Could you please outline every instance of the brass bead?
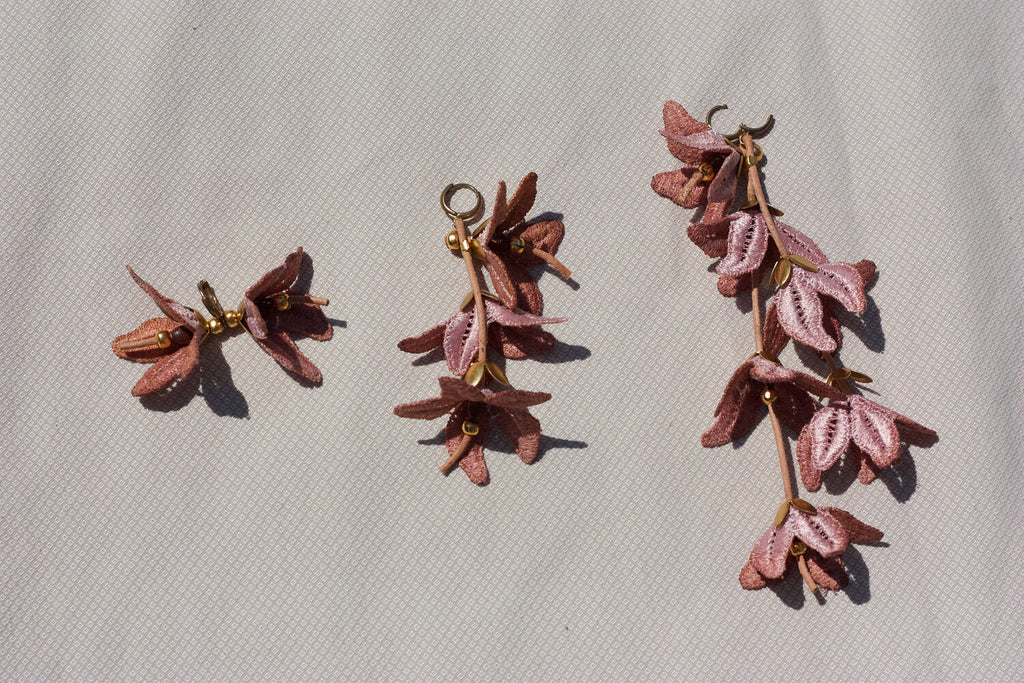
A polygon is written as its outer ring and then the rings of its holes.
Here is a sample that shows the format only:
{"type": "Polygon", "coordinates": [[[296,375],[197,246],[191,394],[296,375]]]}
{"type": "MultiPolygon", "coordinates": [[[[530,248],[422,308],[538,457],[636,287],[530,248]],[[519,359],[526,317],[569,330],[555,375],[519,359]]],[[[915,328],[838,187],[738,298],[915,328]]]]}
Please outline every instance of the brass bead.
{"type": "Polygon", "coordinates": [[[274,296],[273,301],[276,309],[281,311],[288,310],[290,306],[290,302],[288,294],[283,292],[274,296]]]}
{"type": "Polygon", "coordinates": [[[173,329],[170,333],[170,341],[179,346],[183,346],[189,343],[192,337],[191,333],[183,327],[180,326],[173,329]]]}
{"type": "Polygon", "coordinates": [[[479,434],[480,429],[478,424],[467,420],[462,423],[462,432],[466,435],[471,436],[475,436],[479,434]]]}
{"type": "Polygon", "coordinates": [[[706,182],[712,180],[715,176],[716,173],[713,167],[708,163],[703,163],[698,167],[698,172],[701,174],[702,180],[706,182]]]}
{"type": "Polygon", "coordinates": [[[457,251],[459,250],[459,240],[457,232],[453,230],[446,235],[445,242],[446,245],[450,250],[457,251]]]}
{"type": "Polygon", "coordinates": [[[159,348],[164,349],[171,347],[171,338],[169,333],[165,331],[159,331],[155,337],[156,344],[159,348]]]}
{"type": "Polygon", "coordinates": [[[807,550],[807,546],[801,541],[795,538],[791,546],[790,553],[794,556],[799,556],[804,554],[807,550]]]}
{"type": "Polygon", "coordinates": [[[770,405],[776,401],[778,397],[777,392],[770,388],[766,388],[761,394],[761,398],[762,402],[766,405],[770,405]]]}
{"type": "Polygon", "coordinates": [[[208,332],[215,335],[220,333],[224,330],[222,323],[217,318],[212,318],[207,321],[206,326],[208,332]]]}
{"type": "Polygon", "coordinates": [[[224,314],[224,323],[230,328],[236,327],[240,324],[242,317],[242,313],[236,310],[226,310],[224,314]]]}
{"type": "Polygon", "coordinates": [[[521,254],[524,250],[526,246],[526,242],[521,238],[517,237],[510,240],[510,251],[515,254],[521,254]]]}

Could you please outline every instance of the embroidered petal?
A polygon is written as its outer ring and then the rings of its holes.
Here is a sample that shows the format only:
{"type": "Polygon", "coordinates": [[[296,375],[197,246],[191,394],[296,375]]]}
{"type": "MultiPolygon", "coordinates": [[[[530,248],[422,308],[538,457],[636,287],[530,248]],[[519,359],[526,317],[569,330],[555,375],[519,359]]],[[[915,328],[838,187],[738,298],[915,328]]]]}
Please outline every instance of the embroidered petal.
{"type": "Polygon", "coordinates": [[[532,464],[537,458],[541,433],[541,423],[525,409],[496,410],[492,417],[497,425],[506,435],[514,445],[516,453],[525,464],[532,464]]]}
{"type": "Polygon", "coordinates": [[[850,542],[857,543],[878,543],[884,536],[883,532],[857,519],[850,513],[842,509],[831,507],[820,508],[834,517],[846,529],[850,542]]]}
{"type": "Polygon", "coordinates": [[[500,325],[514,327],[521,327],[554,323],[565,322],[568,318],[560,318],[542,317],[518,310],[512,310],[500,304],[489,300],[485,300],[485,310],[489,321],[500,325]]]}
{"type": "Polygon", "coordinates": [[[487,395],[484,399],[485,402],[493,406],[506,409],[522,409],[548,401],[551,397],[551,394],[544,392],[534,392],[514,389],[512,390],[507,390],[487,395]]]}
{"type": "Polygon", "coordinates": [[[498,188],[492,210],[492,214],[483,232],[479,237],[478,242],[485,249],[499,227],[503,227],[508,213],[508,206],[506,200],[506,186],[504,181],[499,181],[498,188]]]}
{"type": "Polygon", "coordinates": [[[188,345],[180,348],[172,354],[161,359],[155,365],[148,369],[132,389],[132,395],[138,397],[149,394],[167,387],[177,378],[185,381],[198,365],[199,357],[199,341],[203,336],[202,332],[197,331],[188,345]]]}
{"type": "MultiPolygon", "coordinates": [[[[517,228],[508,232],[510,237],[520,237],[538,249],[554,255],[557,251],[564,234],[564,226],[561,220],[554,219],[547,219],[523,224],[517,228]]],[[[542,263],[542,260],[525,251],[521,254],[514,255],[517,260],[531,264],[542,263]]]]}
{"type": "Polygon", "coordinates": [[[422,400],[399,405],[394,408],[395,415],[406,418],[423,419],[435,419],[450,412],[459,402],[442,397],[422,400]]]}
{"type": "Polygon", "coordinates": [[[263,339],[256,338],[257,343],[285,369],[299,375],[312,382],[318,383],[322,382],[322,375],[318,368],[303,354],[299,350],[291,338],[282,332],[271,332],[263,339]]]}
{"type": "Polygon", "coordinates": [[[441,391],[441,396],[447,399],[457,402],[484,402],[486,398],[485,394],[479,389],[470,385],[463,380],[450,377],[442,377],[438,379],[441,391]]]}
{"type": "Polygon", "coordinates": [[[714,258],[725,256],[727,252],[730,221],[726,217],[715,221],[704,221],[690,224],[687,230],[687,237],[708,256],[714,258]]]}
{"type": "Polygon", "coordinates": [[[892,417],[876,407],[876,404],[858,396],[851,396],[850,401],[851,407],[850,418],[852,438],[860,449],[867,454],[878,468],[889,467],[898,455],[900,448],[900,437],[892,417]]]}
{"type": "MultiPolygon", "coordinates": [[[[473,421],[479,426],[479,433],[473,437],[473,442],[467,453],[459,460],[459,465],[473,483],[484,486],[489,480],[489,474],[484,458],[484,445],[489,429],[490,418],[485,411],[478,415],[474,415],[473,421]]],[[[467,417],[467,407],[464,403],[451,414],[446,426],[446,447],[449,455],[453,455],[461,444],[463,436],[462,425],[467,417]]]]}
{"type": "Polygon", "coordinates": [[[284,264],[275,268],[264,275],[246,291],[243,300],[246,326],[257,340],[265,338],[269,332],[262,313],[256,303],[256,299],[288,290],[297,278],[301,264],[303,252],[301,246],[295,251],[286,257],[284,264]]]}
{"type": "Polygon", "coordinates": [[[493,341],[493,347],[500,351],[506,359],[521,359],[536,355],[542,355],[550,352],[557,346],[557,341],[553,334],[538,327],[524,327],[520,328],[495,326],[490,332],[489,343],[493,341]]]}
{"type": "Polygon", "coordinates": [[[703,218],[705,222],[718,220],[730,213],[735,200],[737,177],[737,172],[740,156],[737,152],[733,151],[725,160],[710,183],[707,194],[707,207],[703,218]]]}
{"type": "Polygon", "coordinates": [[[443,344],[446,328],[446,324],[442,323],[417,336],[404,339],[398,343],[398,348],[403,351],[410,353],[424,353],[439,347],[443,344]]]}
{"type": "Polygon", "coordinates": [[[445,357],[450,371],[456,375],[463,376],[476,357],[479,349],[479,333],[475,307],[470,306],[458,312],[447,322],[443,342],[445,357]]]}
{"type": "Polygon", "coordinates": [[[543,309],[543,298],[537,283],[530,275],[526,268],[514,262],[509,261],[506,265],[506,270],[516,290],[519,307],[531,313],[539,315],[543,309]]]}
{"type": "Polygon", "coordinates": [[[810,237],[796,229],[779,221],[774,221],[781,239],[788,252],[804,257],[816,265],[820,266],[828,262],[828,258],[810,237]]]}
{"type": "Polygon", "coordinates": [[[167,317],[179,323],[184,324],[193,330],[197,330],[200,326],[198,319],[193,311],[177,302],[162,295],[148,283],[140,278],[129,265],[127,268],[131,276],[141,289],[148,294],[167,317]]]}
{"type": "Polygon", "coordinates": [[[698,168],[697,164],[688,164],[680,169],[656,174],[651,181],[651,187],[658,194],[669,199],[681,207],[692,209],[707,203],[709,185],[703,181],[699,181],[687,189],[687,185],[691,178],[698,168]]]}
{"type": "Polygon", "coordinates": [[[817,273],[797,268],[793,275],[806,281],[808,286],[816,291],[837,301],[849,311],[858,314],[863,312],[866,304],[863,281],[854,267],[844,263],[821,264],[817,273]]]}
{"type": "Polygon", "coordinates": [[[811,458],[811,438],[808,424],[804,426],[800,433],[797,444],[796,451],[797,460],[799,465],[801,480],[806,488],[812,492],[819,490],[821,485],[821,471],[817,470],[812,463],[811,458]]]}
{"type": "Polygon", "coordinates": [[[787,528],[810,548],[814,549],[824,557],[832,557],[841,554],[848,544],[849,539],[846,530],[838,520],[823,510],[818,510],[817,514],[811,515],[791,507],[783,526],[787,528]]]}
{"type": "Polygon", "coordinates": [[[775,299],[780,323],[787,333],[796,341],[822,352],[834,352],[838,343],[826,333],[822,323],[823,308],[819,297],[800,275],[801,268],[795,268],[790,280],[777,293],[775,299]]]}
{"type": "Polygon", "coordinates": [[[735,277],[752,272],[761,265],[768,246],[769,234],[766,222],[759,213],[742,212],[732,215],[728,240],[727,253],[715,269],[718,274],[735,277]]]}
{"type": "Polygon", "coordinates": [[[755,590],[765,587],[767,583],[754,567],[752,562],[749,558],[740,573],[739,580],[742,587],[747,590],[755,590]]]}
{"type": "Polygon", "coordinates": [[[504,222],[509,228],[522,222],[533,205],[537,194],[536,187],[538,175],[531,171],[523,178],[508,204],[508,210],[504,222]]]}
{"type": "MultiPolygon", "coordinates": [[[[153,318],[145,321],[135,330],[117,337],[112,341],[112,349],[115,354],[122,358],[139,362],[153,363],[168,355],[172,354],[178,351],[180,347],[161,348],[154,346],[124,350],[120,347],[122,343],[146,340],[151,341],[161,331],[169,333],[175,329],[183,326],[178,322],[169,318],[153,318]]],[[[191,330],[189,330],[189,338],[191,339],[191,330]]]]}
{"type": "Polygon", "coordinates": [[[809,431],[811,455],[811,461],[815,469],[822,472],[833,466],[839,459],[845,451],[851,437],[850,432],[850,419],[849,412],[850,406],[844,401],[836,401],[831,404],[817,411],[807,426],[809,431]]]}
{"type": "Polygon", "coordinates": [[[503,261],[489,249],[485,247],[484,250],[486,259],[485,265],[489,274],[496,293],[499,297],[502,303],[511,308],[516,308],[517,300],[516,290],[509,276],[503,261]]]}
{"type": "Polygon", "coordinates": [[[832,591],[838,591],[848,586],[849,580],[840,557],[825,558],[810,549],[804,556],[808,570],[812,578],[820,588],[832,591]]]}
{"type": "Polygon", "coordinates": [[[764,320],[762,334],[764,350],[766,354],[776,359],[789,341],[789,336],[782,327],[778,319],[777,307],[773,299],[767,307],[764,320]]]}
{"type": "Polygon", "coordinates": [[[766,579],[778,579],[784,575],[791,546],[794,536],[794,531],[787,523],[779,527],[772,527],[765,531],[756,543],[750,557],[750,561],[756,571],[766,579]]]}

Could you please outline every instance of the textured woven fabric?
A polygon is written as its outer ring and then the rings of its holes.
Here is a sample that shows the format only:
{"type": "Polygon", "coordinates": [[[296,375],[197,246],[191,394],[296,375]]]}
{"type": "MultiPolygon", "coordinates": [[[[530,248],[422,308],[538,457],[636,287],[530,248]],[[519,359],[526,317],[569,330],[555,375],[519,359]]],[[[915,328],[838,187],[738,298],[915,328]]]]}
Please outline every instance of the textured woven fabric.
{"type": "MultiPolygon", "coordinates": [[[[0,490],[0,679],[383,680],[1015,680],[1022,668],[1019,548],[1024,547],[1024,349],[1021,336],[1024,235],[1019,228],[1024,138],[1024,18],[1018,2],[493,2],[455,3],[10,0],[0,5],[3,86],[0,90],[0,239],[3,312],[0,490]],[[845,314],[841,361],[875,379],[864,395],[936,430],[942,439],[863,486],[843,463],[825,474],[814,505],[840,507],[885,532],[885,543],[846,550],[847,589],[819,607],[793,574],[761,591],[742,591],[736,577],[782,497],[770,424],[758,423],[740,449],[700,447],[726,380],[754,349],[749,312],[718,293],[712,263],[685,235],[692,212],[651,192],[650,178],[680,166],[661,136],[663,103],[683,102],[697,118],[721,102],[714,126],[723,132],[776,115],[775,130],[763,140],[765,188],[772,204],[838,262],[872,258],[879,270],[862,315],[845,314]],[[445,453],[444,423],[398,419],[392,406],[436,394],[441,355],[409,356],[396,341],[440,322],[466,296],[465,267],[442,243],[451,226],[437,202],[447,183],[470,182],[490,201],[499,180],[516,181],[538,172],[536,211],[559,211],[567,229],[557,257],[572,268],[576,285],[540,269],[546,315],[563,316],[552,360],[508,363],[514,386],[553,394],[530,411],[544,426],[536,462],[526,468],[492,424],[486,488],[436,470],[445,453]],[[147,367],[112,355],[109,340],[160,314],[124,272],[127,262],[170,299],[189,304],[202,278],[236,297],[299,244],[314,256],[313,292],[331,297],[332,341],[296,340],[324,374],[317,388],[292,380],[255,344],[238,338],[206,346],[193,378],[201,392],[178,402],[133,399],[128,391],[147,367]]],[[[791,343],[780,358],[788,369],[804,366],[791,343]]]]}

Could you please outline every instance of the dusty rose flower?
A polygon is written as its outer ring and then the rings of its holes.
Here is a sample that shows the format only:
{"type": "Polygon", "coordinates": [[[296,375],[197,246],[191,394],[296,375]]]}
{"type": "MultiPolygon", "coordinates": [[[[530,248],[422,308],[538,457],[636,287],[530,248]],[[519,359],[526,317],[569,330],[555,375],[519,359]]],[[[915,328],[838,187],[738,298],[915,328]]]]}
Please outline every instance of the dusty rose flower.
{"type": "Polygon", "coordinates": [[[479,485],[487,484],[489,475],[484,458],[484,446],[492,421],[511,440],[517,454],[524,463],[531,464],[537,459],[541,430],[540,423],[526,408],[550,400],[551,394],[518,390],[495,392],[474,387],[459,379],[444,377],[438,379],[441,390],[440,397],[399,405],[393,411],[401,417],[431,420],[449,414],[446,429],[446,445],[449,455],[456,453],[465,437],[470,435],[473,443],[458,463],[470,480],[479,485]]]}
{"type": "Polygon", "coordinates": [[[839,399],[845,396],[842,392],[804,373],[782,367],[759,356],[754,356],[740,365],[730,379],[715,411],[716,421],[702,436],[702,444],[707,447],[723,445],[750,433],[760,420],[764,412],[761,394],[768,388],[772,388],[777,397],[773,407],[781,422],[798,433],[811,418],[818,407],[808,392],[821,397],[839,399]]]}
{"type": "MultiPolygon", "coordinates": [[[[551,351],[556,343],[554,336],[538,327],[543,324],[564,322],[567,318],[551,318],[538,316],[522,311],[509,309],[500,303],[485,298],[485,309],[489,344],[507,358],[518,359],[551,351]]],[[[475,306],[471,300],[462,309],[446,321],[417,336],[404,339],[398,343],[398,348],[409,353],[424,353],[443,346],[448,367],[452,373],[461,376],[475,359],[479,349],[479,331],[475,306]]]]}
{"type": "Polygon", "coordinates": [[[653,177],[651,185],[655,192],[686,208],[693,208],[706,205],[705,221],[717,221],[730,210],[735,197],[739,153],[720,135],[707,124],[691,117],[682,106],[670,100],[664,105],[663,114],[665,128],[662,132],[670,152],[685,164],[681,169],[657,174],[653,177]]]}
{"type": "Polygon", "coordinates": [[[186,380],[198,365],[199,355],[199,346],[205,331],[195,311],[162,295],[128,267],[128,271],[136,283],[148,294],[167,317],[147,320],[134,331],[116,337],[112,344],[113,352],[122,358],[140,362],[156,363],[148,369],[132,389],[132,396],[143,396],[160,390],[168,386],[176,379],[186,380]]]}
{"type": "Polygon", "coordinates": [[[304,251],[300,247],[286,257],[284,264],[268,272],[246,291],[243,301],[244,323],[258,344],[284,368],[314,382],[322,382],[322,373],[296,346],[290,335],[300,335],[323,341],[331,339],[333,328],[319,305],[303,300],[308,294],[293,288],[298,277],[304,251]]]}
{"type": "Polygon", "coordinates": [[[803,555],[810,575],[819,586],[828,590],[838,591],[847,585],[848,579],[840,557],[849,543],[872,543],[880,541],[884,534],[877,529],[861,522],[848,512],[837,508],[823,507],[810,514],[791,505],[783,522],[766,530],[758,540],[740,574],[740,582],[743,588],[750,590],[762,588],[769,583],[782,579],[797,563],[799,555],[803,555]]]}
{"type": "Polygon", "coordinates": [[[859,462],[859,478],[862,483],[869,483],[877,477],[879,471],[891,465],[900,453],[902,439],[923,446],[930,445],[937,435],[934,431],[860,395],[853,394],[839,400],[834,400],[818,411],[801,431],[797,445],[797,456],[804,485],[813,492],[821,488],[821,474],[836,464],[845,452],[859,462]]]}

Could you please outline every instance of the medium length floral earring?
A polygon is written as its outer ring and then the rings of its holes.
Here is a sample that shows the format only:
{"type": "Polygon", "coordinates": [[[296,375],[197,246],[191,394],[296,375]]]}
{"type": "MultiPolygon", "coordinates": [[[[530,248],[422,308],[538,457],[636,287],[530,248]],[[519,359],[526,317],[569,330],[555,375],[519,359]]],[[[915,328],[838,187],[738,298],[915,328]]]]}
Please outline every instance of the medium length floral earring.
{"type": "Polygon", "coordinates": [[[471,290],[450,318],[419,335],[402,340],[397,346],[408,353],[424,353],[441,347],[453,377],[439,377],[441,396],[400,405],[393,410],[399,417],[431,419],[449,415],[444,437],[449,457],[439,469],[446,475],[460,466],[472,482],[482,485],[490,481],[483,450],[492,424],[497,426],[511,441],[519,458],[528,465],[538,458],[541,424],[527,409],[551,399],[551,394],[507,388],[510,382],[501,366],[487,356],[489,350],[507,359],[520,359],[551,351],[557,343],[553,335],[539,326],[567,320],[542,316],[543,301],[536,279],[530,274],[529,267],[548,264],[567,279],[571,272],[554,257],[564,234],[562,221],[551,218],[525,219],[536,198],[537,175],[531,172],[523,179],[510,201],[506,201],[506,184],[499,183],[491,217],[470,234],[466,224],[483,214],[483,200],[478,190],[466,184],[448,185],[441,194],[441,207],[454,226],[445,239],[445,246],[464,260],[471,290]],[[471,210],[460,212],[450,206],[454,194],[463,189],[475,195],[476,203],[471,210]],[[490,277],[493,293],[482,285],[481,265],[490,277]]]}
{"type": "Polygon", "coordinates": [[[905,442],[926,447],[936,441],[935,432],[853,391],[856,384],[872,381],[865,374],[841,366],[835,356],[844,341],[837,306],[857,315],[866,309],[865,288],[877,274],[875,264],[867,259],[854,264],[832,262],[810,237],[775,219],[783,213],[767,203],[758,168],[764,154],[754,141],[767,135],[775,122],[772,116],[759,129],[743,125],[734,134],[722,136],[710,127],[712,115],[726,106],[713,107],[703,123],[692,118],[679,104],[669,101],[664,108],[665,137],[670,152],[684,164],[681,169],[653,176],[652,189],[685,208],[704,208],[703,216],[688,227],[688,237],[710,257],[717,258],[718,290],[727,297],[750,294],[752,307],[754,352],[733,374],[715,411],[715,422],[702,437],[704,447],[720,446],[749,435],[766,412],[773,427],[784,496],[771,526],[761,535],[740,574],[741,587],[755,590],[780,579],[795,566],[812,592],[843,589],[849,580],[841,558],[849,543],[873,543],[882,539],[882,532],[833,507],[817,507],[798,497],[782,424],[799,435],[796,448],[802,482],[810,492],[820,489],[823,473],[844,459],[859,469],[859,480],[868,484],[897,460],[905,442]],[[783,367],[777,357],[790,340],[817,352],[830,371],[823,381],[805,373],[783,367]],[[775,287],[762,317],[761,291],[765,286],[775,287]],[[738,180],[744,181],[743,204],[734,211],[738,180]]]}
{"type": "Polygon", "coordinates": [[[131,277],[154,301],[166,317],[147,320],[133,331],[115,338],[111,348],[120,358],[154,364],[133,387],[132,394],[138,397],[155,393],[167,388],[177,380],[186,380],[200,364],[200,346],[207,338],[223,334],[226,330],[243,329],[285,369],[309,381],[318,383],[322,381],[321,372],[296,346],[291,336],[305,336],[320,340],[329,340],[334,330],[322,310],[330,301],[296,289],[296,284],[303,258],[302,247],[286,257],[284,264],[268,272],[248,289],[237,309],[224,309],[208,281],[202,280],[198,286],[209,317],[162,295],[128,267],[131,277]]]}

